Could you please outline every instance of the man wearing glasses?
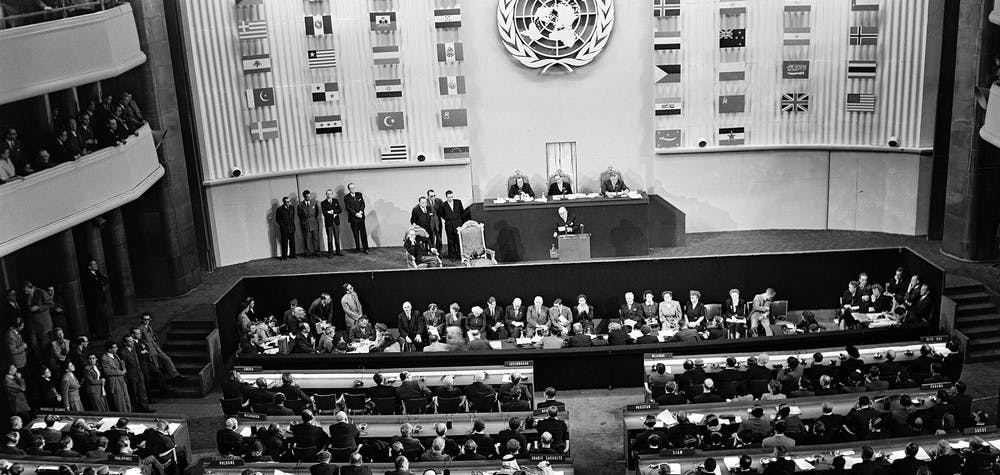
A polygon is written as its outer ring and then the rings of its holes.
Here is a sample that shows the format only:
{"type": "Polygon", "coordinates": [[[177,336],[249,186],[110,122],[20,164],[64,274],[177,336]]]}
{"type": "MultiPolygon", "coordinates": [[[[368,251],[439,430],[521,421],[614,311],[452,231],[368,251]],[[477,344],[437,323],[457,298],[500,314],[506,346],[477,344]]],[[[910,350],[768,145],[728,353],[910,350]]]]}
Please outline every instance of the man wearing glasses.
{"type": "Polygon", "coordinates": [[[145,312],[141,315],[139,328],[142,340],[149,352],[150,358],[158,371],[163,375],[164,380],[176,383],[183,381],[184,378],[178,372],[171,358],[163,351],[158,342],[158,338],[154,330],[151,325],[151,313],[145,312]]]}

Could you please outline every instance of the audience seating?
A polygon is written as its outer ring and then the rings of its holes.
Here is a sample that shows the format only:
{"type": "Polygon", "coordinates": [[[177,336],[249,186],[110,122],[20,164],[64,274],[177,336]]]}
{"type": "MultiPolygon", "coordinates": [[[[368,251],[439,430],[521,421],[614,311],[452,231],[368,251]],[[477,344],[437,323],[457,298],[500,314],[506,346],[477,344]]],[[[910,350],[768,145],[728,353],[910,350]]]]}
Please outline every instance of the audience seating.
{"type": "MultiPolygon", "coordinates": [[[[380,373],[389,381],[396,382],[401,372],[408,371],[412,379],[424,378],[426,386],[433,388],[442,385],[441,377],[448,375],[455,376],[455,386],[462,387],[471,384],[476,373],[485,371],[487,375],[486,384],[499,385],[509,381],[512,373],[519,373],[522,377],[521,383],[533,390],[534,384],[533,370],[530,364],[526,366],[515,366],[493,365],[427,369],[413,368],[398,368],[351,370],[332,369],[328,370],[289,370],[297,384],[305,391],[330,390],[354,390],[360,392],[374,385],[372,378],[375,373],[380,373]],[[360,387],[355,386],[355,380],[364,384],[360,387]]],[[[272,387],[280,385],[283,371],[261,370],[256,368],[238,367],[243,382],[254,384],[257,379],[262,378],[272,387]]]]}
{"type": "MultiPolygon", "coordinates": [[[[481,475],[485,473],[493,473],[501,468],[500,460],[480,461],[421,462],[410,462],[410,473],[421,474],[428,469],[434,469],[441,475],[446,467],[451,475],[481,475]]],[[[290,475],[310,475],[309,465],[290,463],[250,463],[245,466],[235,467],[215,467],[211,469],[213,475],[242,475],[243,471],[249,468],[252,472],[267,473],[274,471],[290,475]]],[[[572,458],[567,460],[550,462],[553,472],[565,475],[575,475],[572,458]]],[[[368,463],[364,464],[373,474],[394,473],[395,468],[392,463],[368,463]]],[[[520,460],[521,467],[533,467],[539,462],[520,460]]],[[[335,464],[342,467],[347,464],[335,464]]]]}
{"type": "Polygon", "coordinates": [[[153,426],[155,420],[167,421],[169,434],[173,439],[177,450],[173,455],[174,460],[187,460],[192,453],[189,427],[185,416],[172,414],[122,413],[110,412],[106,413],[92,412],[67,412],[63,411],[53,412],[43,410],[35,414],[37,418],[24,424],[26,428],[31,429],[45,426],[44,419],[46,415],[53,415],[61,418],[60,423],[67,423],[59,429],[67,434],[72,423],[76,418],[82,418],[101,432],[108,430],[122,417],[128,419],[129,423],[128,427],[134,434],[139,435],[147,429],[153,426]]]}

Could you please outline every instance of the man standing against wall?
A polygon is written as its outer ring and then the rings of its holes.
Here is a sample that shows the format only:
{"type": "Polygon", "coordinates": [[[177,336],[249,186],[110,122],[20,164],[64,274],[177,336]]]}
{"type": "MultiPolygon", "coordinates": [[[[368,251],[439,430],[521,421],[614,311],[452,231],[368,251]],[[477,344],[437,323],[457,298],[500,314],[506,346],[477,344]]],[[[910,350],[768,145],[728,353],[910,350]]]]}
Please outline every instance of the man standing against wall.
{"type": "Polygon", "coordinates": [[[459,260],[461,256],[457,229],[462,225],[465,210],[461,201],[454,198],[454,194],[452,190],[448,190],[445,194],[446,199],[439,207],[439,215],[444,219],[445,225],[445,229],[448,239],[448,258],[452,260],[459,260]]]}
{"type": "MultiPolygon", "coordinates": [[[[103,338],[109,335],[109,318],[106,301],[105,288],[108,284],[108,278],[100,272],[97,261],[92,259],[88,265],[87,270],[81,277],[90,333],[94,338],[103,338]]],[[[75,330],[79,330],[78,324],[75,330]]]]}
{"type": "Polygon", "coordinates": [[[324,220],[328,253],[328,257],[332,258],[335,255],[342,256],[339,234],[340,215],[342,211],[339,201],[334,195],[333,191],[329,189],[326,192],[326,199],[321,202],[321,208],[324,220]]]}
{"type": "Polygon", "coordinates": [[[363,252],[367,255],[369,250],[367,239],[367,233],[365,225],[365,204],[364,199],[361,193],[356,191],[356,187],[354,183],[348,183],[348,193],[344,199],[349,221],[356,246],[355,253],[363,252]]]}
{"type": "Polygon", "coordinates": [[[289,257],[296,258],[295,245],[295,223],[294,225],[295,212],[291,206],[289,198],[286,196],[282,198],[282,205],[278,207],[275,213],[275,220],[278,225],[280,237],[280,249],[281,254],[279,259],[283,260],[289,257]]]}
{"type": "Polygon", "coordinates": [[[303,192],[303,201],[299,204],[298,209],[299,220],[303,231],[304,250],[307,257],[318,257],[320,244],[319,233],[319,226],[320,206],[312,199],[309,189],[303,192]]]}

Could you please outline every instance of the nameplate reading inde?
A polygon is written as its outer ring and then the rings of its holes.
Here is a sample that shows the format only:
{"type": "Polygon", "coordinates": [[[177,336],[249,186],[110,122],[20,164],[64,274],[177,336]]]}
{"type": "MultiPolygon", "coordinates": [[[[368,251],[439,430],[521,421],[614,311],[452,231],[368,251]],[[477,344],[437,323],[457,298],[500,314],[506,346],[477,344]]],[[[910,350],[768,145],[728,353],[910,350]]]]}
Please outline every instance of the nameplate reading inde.
{"type": "Polygon", "coordinates": [[[695,449],[691,448],[679,448],[675,449],[665,449],[660,451],[660,456],[687,456],[695,454],[695,449]]]}
{"type": "Polygon", "coordinates": [[[262,371],[262,366],[235,366],[234,369],[235,370],[239,372],[258,372],[262,371]]]}
{"type": "Polygon", "coordinates": [[[644,355],[644,359],[661,359],[668,358],[672,357],[672,353],[650,353],[644,355]]]}
{"type": "Polygon", "coordinates": [[[951,387],[951,382],[936,382],[934,383],[927,383],[921,385],[921,389],[924,390],[942,389],[951,387]]]}
{"type": "Polygon", "coordinates": [[[217,468],[226,467],[235,467],[244,466],[245,462],[243,458],[239,457],[235,457],[217,458],[214,457],[209,459],[206,463],[206,467],[213,467],[217,468]]]}
{"type": "Polygon", "coordinates": [[[261,421],[266,420],[266,415],[264,414],[244,412],[238,412],[237,415],[238,418],[248,419],[261,420],[261,421]]]}
{"type": "Polygon", "coordinates": [[[995,432],[997,429],[997,425],[986,425],[980,426],[968,427],[962,430],[964,435],[978,434],[995,432]]]}
{"type": "Polygon", "coordinates": [[[140,460],[138,455],[127,455],[113,454],[109,454],[106,461],[113,462],[138,463],[140,460]]]}
{"type": "Polygon", "coordinates": [[[532,362],[529,360],[515,360],[511,361],[504,361],[504,367],[527,367],[532,365],[532,362]]]}
{"type": "Polygon", "coordinates": [[[560,462],[565,461],[566,456],[563,454],[530,454],[530,461],[556,461],[560,462]]]}
{"type": "Polygon", "coordinates": [[[652,403],[645,403],[641,404],[631,404],[626,406],[626,412],[644,411],[658,409],[658,404],[652,403]]]}

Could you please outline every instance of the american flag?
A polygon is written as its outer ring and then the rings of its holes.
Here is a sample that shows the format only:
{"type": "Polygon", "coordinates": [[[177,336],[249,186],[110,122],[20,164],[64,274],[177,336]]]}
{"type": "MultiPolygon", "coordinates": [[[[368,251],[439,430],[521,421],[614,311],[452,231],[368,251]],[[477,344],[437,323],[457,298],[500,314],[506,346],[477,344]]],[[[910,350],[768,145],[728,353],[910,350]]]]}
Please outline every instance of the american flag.
{"type": "Polygon", "coordinates": [[[408,155],[407,149],[407,145],[403,144],[404,145],[391,145],[387,147],[383,147],[381,150],[380,156],[382,160],[391,160],[406,159],[408,155]]]}
{"type": "Polygon", "coordinates": [[[849,112],[874,112],[875,110],[876,98],[874,94],[862,94],[850,93],[847,95],[846,110],[849,112]]]}
{"type": "Polygon", "coordinates": [[[781,112],[807,112],[809,107],[809,95],[805,93],[783,93],[781,100],[781,112]]]}

